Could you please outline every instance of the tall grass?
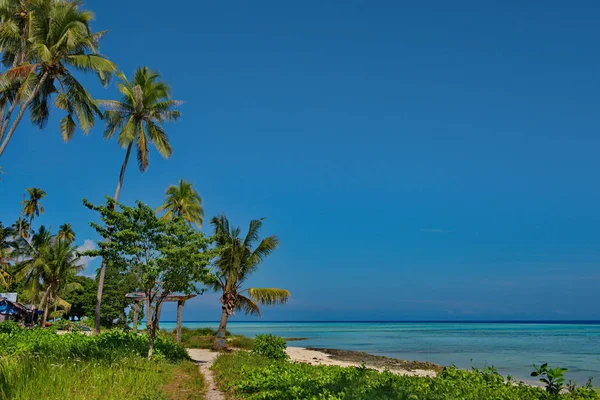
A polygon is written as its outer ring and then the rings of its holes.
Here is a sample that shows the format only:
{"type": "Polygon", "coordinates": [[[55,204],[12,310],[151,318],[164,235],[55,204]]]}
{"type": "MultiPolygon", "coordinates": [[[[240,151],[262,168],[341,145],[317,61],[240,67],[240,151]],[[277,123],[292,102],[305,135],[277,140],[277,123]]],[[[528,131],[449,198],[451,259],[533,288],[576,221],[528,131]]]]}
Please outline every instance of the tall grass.
{"type": "Polygon", "coordinates": [[[76,333],[60,335],[48,330],[36,329],[23,329],[7,324],[0,324],[0,400],[11,399],[27,400],[33,399],[203,399],[203,379],[197,367],[191,363],[184,348],[165,337],[158,337],[156,343],[156,357],[152,360],[146,360],[148,345],[146,336],[113,331],[94,336],[87,336],[76,333]]]}

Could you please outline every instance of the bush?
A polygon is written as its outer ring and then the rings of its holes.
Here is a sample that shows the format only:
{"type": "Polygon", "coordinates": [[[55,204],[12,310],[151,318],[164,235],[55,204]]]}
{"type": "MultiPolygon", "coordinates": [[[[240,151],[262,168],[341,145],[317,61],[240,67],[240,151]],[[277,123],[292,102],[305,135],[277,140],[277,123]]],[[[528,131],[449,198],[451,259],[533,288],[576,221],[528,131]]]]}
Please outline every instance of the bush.
{"type": "Polygon", "coordinates": [[[270,335],[257,335],[254,340],[253,347],[253,353],[273,360],[284,360],[288,358],[286,351],[287,344],[285,340],[281,337],[276,336],[270,335]]]}
{"type": "Polygon", "coordinates": [[[543,388],[529,386],[511,381],[507,381],[492,368],[469,371],[448,367],[436,377],[430,378],[397,375],[389,371],[381,372],[363,367],[317,366],[301,363],[293,363],[285,361],[274,361],[261,356],[241,351],[231,354],[223,354],[218,357],[212,367],[219,386],[223,389],[230,391],[234,398],[258,400],[316,399],[341,400],[383,399],[392,400],[566,400],[600,400],[600,394],[592,388],[584,387],[554,395],[547,393],[543,388]]]}

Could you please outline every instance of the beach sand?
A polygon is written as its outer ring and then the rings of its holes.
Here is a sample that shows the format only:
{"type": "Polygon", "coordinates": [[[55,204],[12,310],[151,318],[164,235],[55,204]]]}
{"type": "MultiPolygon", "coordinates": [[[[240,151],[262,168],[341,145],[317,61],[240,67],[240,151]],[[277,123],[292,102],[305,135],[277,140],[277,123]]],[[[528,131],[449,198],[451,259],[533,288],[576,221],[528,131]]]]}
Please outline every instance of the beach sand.
{"type": "Polygon", "coordinates": [[[299,347],[288,347],[286,351],[292,361],[306,363],[313,365],[332,365],[346,367],[356,367],[360,366],[364,363],[367,367],[381,371],[388,370],[399,375],[426,377],[435,377],[440,367],[434,364],[426,363],[416,363],[382,357],[359,352],[342,351],[329,349],[310,349],[299,347]],[[417,368],[421,365],[427,368],[417,368]]]}

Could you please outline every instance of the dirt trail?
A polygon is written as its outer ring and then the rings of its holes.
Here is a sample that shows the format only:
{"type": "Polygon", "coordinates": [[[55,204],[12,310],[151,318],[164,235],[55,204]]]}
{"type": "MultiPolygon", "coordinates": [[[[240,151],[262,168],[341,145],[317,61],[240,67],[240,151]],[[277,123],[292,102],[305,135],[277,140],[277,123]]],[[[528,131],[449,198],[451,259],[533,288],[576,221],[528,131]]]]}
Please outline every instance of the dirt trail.
{"type": "Polygon", "coordinates": [[[207,387],[206,400],[223,400],[225,399],[222,393],[218,389],[214,381],[213,374],[210,367],[216,358],[218,353],[203,349],[187,349],[188,353],[194,362],[199,365],[201,371],[204,375],[207,387]]]}

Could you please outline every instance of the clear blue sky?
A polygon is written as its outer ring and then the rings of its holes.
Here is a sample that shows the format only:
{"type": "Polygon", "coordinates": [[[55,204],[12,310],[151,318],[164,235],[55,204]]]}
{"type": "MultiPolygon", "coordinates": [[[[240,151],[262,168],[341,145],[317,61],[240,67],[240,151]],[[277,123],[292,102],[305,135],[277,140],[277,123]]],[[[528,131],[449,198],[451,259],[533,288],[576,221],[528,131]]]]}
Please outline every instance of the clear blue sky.
{"type": "MultiPolygon", "coordinates": [[[[294,297],[289,306],[265,310],[264,320],[530,319],[600,319],[600,188],[598,184],[600,129],[600,3],[593,1],[418,2],[382,1],[273,1],[181,2],[172,8],[157,0],[89,1],[87,7],[96,12],[95,30],[109,29],[100,49],[129,75],[140,64],[159,70],[173,87],[174,97],[185,101],[182,120],[166,127],[175,151],[168,162],[153,152],[148,171],[141,175],[134,162],[129,166],[121,199],[128,204],[138,199],[157,207],[167,186],[182,178],[192,181],[203,196],[207,217],[224,211],[234,223],[245,225],[250,218],[268,217],[263,233],[279,235],[282,245],[249,283],[290,289],[294,297]]],[[[81,205],[82,196],[97,202],[114,191],[124,153],[114,141],[103,141],[101,124],[86,137],[78,133],[70,144],[61,143],[56,113],[44,132],[23,123],[0,163],[5,171],[0,184],[0,221],[14,221],[25,187],[44,187],[46,215],[38,220],[57,229],[62,222],[72,222],[80,241],[97,239],[88,224],[93,215],[81,205]]],[[[208,294],[188,305],[183,315],[190,320],[215,320],[219,317],[218,296],[208,294]]],[[[116,97],[115,85],[105,90],[89,79],[93,94],[101,99],[116,97]]],[[[92,260],[87,274],[100,264],[92,260]]],[[[175,318],[170,309],[164,318],[175,318]]]]}

